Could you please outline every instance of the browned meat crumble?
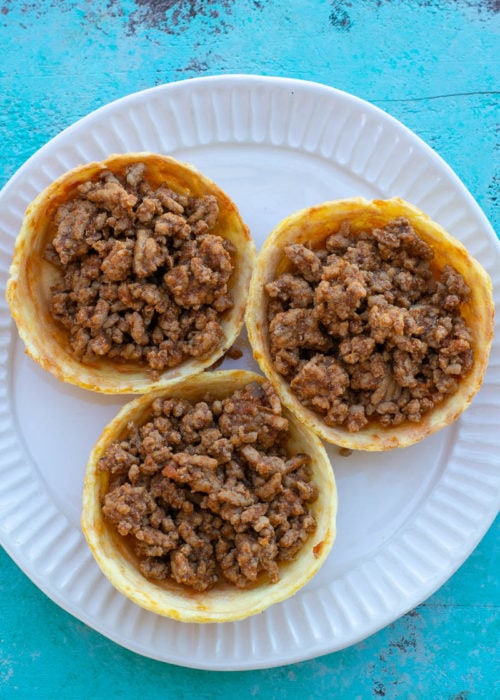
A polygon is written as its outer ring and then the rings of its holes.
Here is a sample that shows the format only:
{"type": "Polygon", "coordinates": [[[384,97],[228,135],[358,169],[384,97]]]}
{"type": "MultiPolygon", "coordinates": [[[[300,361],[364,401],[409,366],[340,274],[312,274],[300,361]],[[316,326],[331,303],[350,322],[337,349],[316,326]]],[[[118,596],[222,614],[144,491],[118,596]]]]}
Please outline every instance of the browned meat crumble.
{"type": "Polygon", "coordinates": [[[150,420],[140,427],[130,423],[127,438],[110,444],[99,463],[99,468],[109,473],[110,483],[103,501],[103,513],[106,519],[128,543],[137,558],[140,571],[149,579],[171,579],[199,591],[209,589],[222,580],[243,588],[251,586],[263,576],[272,582],[279,580],[279,563],[293,560],[317,525],[309,506],[318,496],[308,454],[289,455],[287,450],[288,422],[282,415],[279,399],[269,383],[263,385],[253,382],[222,400],[207,400],[194,403],[185,400],[155,399],[150,420]]]}
{"type": "Polygon", "coordinates": [[[379,229],[354,234],[347,221],[316,250],[297,243],[284,248],[284,253],[289,262],[289,270],[267,285],[270,353],[277,371],[289,381],[291,389],[301,403],[321,415],[326,424],[333,427],[341,425],[356,433],[369,422],[377,421],[384,426],[396,426],[407,420],[418,422],[425,413],[457,389],[459,380],[472,368],[471,332],[460,313],[461,304],[469,298],[470,291],[462,276],[448,265],[437,275],[433,268],[433,252],[430,246],[418,237],[407,219],[400,218],[379,229]]]}
{"type": "Polygon", "coordinates": [[[198,198],[176,193],[165,182],[155,189],[148,183],[144,164],[136,163],[127,168],[122,178],[106,170],[97,180],[80,185],[74,198],[58,207],[55,218],[56,234],[45,250],[45,257],[62,269],[62,280],[51,289],[50,305],[52,316],[68,330],[71,351],[85,363],[103,357],[142,362],[155,373],[177,365],[187,358],[203,356],[211,352],[222,339],[221,315],[234,305],[227,287],[233,271],[232,255],[235,250],[230,242],[212,233],[219,214],[217,199],[211,195],[198,198]]]}

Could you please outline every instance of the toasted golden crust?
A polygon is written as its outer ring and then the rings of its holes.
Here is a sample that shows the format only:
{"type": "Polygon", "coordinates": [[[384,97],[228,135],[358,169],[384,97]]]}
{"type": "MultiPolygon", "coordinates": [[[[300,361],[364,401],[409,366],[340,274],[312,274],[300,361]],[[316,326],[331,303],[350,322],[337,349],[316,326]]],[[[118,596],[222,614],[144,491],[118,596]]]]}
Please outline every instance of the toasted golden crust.
{"type": "Polygon", "coordinates": [[[166,156],[149,153],[129,153],[109,156],[106,160],[82,165],[62,175],[37,196],[27,209],[17,240],[7,288],[7,300],[28,354],[45,369],[61,380],[90,390],[108,393],[140,393],[178,381],[184,377],[201,371],[215,362],[233,343],[241,330],[250,278],[255,258],[255,248],[248,229],[231,199],[212,182],[193,167],[166,156]],[[228,286],[235,306],[222,318],[223,340],[212,353],[200,358],[189,358],[176,367],[163,372],[158,380],[153,380],[143,363],[118,361],[102,358],[85,365],[71,354],[66,331],[55,322],[49,310],[50,289],[58,279],[58,270],[44,259],[45,247],[54,235],[53,220],[57,208],[75,194],[77,186],[94,178],[107,169],[120,176],[130,164],[138,162],[146,164],[148,181],[155,187],[166,181],[171,189],[179,193],[199,197],[210,194],[218,198],[219,216],[214,232],[230,241],[235,247],[234,271],[228,286]]]}
{"type": "Polygon", "coordinates": [[[483,267],[471,256],[463,245],[416,207],[398,198],[368,201],[362,197],[328,202],[296,212],[279,223],[267,239],[259,255],[252,279],[246,315],[247,328],[254,355],[261,369],[274,385],[283,403],[305,424],[326,441],[346,448],[376,451],[411,445],[453,422],[468,406],[481,385],[486,368],[493,335],[493,323],[494,311],[491,282],[483,267]],[[423,416],[419,423],[406,422],[398,426],[385,428],[371,423],[353,434],[341,426],[328,427],[320,415],[303,406],[294,395],[287,381],[276,371],[269,350],[266,295],[264,289],[265,285],[275,279],[286,267],[283,248],[292,243],[307,243],[316,246],[339,228],[342,222],[349,221],[352,231],[368,231],[376,227],[382,227],[398,217],[406,217],[419,237],[432,247],[434,254],[433,266],[439,271],[448,264],[462,275],[471,290],[470,300],[461,306],[461,314],[472,331],[472,344],[474,359],[472,370],[460,380],[459,390],[448,397],[423,416]]]}
{"type": "Polygon", "coordinates": [[[96,444],[88,461],[83,492],[82,528],[94,556],[105,575],[120,592],[142,607],[161,615],[187,622],[223,622],[241,619],[262,611],[270,606],[291,596],[309,581],[326,560],[335,539],[336,529],[337,493],[331,464],[319,439],[288,412],[283,412],[290,422],[290,436],[289,445],[291,452],[307,453],[312,457],[313,479],[319,490],[319,498],[310,506],[317,522],[317,529],[309,538],[295,560],[280,566],[280,580],[276,583],[262,583],[251,589],[241,590],[227,583],[200,594],[189,590],[173,581],[166,587],[145,579],[118,544],[116,537],[103,518],[101,504],[108,485],[108,474],[97,469],[98,461],[110,443],[124,436],[129,420],[141,424],[149,418],[153,401],[159,397],[183,398],[194,402],[206,396],[221,399],[253,381],[264,382],[265,378],[252,372],[234,370],[204,373],[188,378],[174,386],[144,395],[125,405],[112,422],[107,426],[96,444]]]}

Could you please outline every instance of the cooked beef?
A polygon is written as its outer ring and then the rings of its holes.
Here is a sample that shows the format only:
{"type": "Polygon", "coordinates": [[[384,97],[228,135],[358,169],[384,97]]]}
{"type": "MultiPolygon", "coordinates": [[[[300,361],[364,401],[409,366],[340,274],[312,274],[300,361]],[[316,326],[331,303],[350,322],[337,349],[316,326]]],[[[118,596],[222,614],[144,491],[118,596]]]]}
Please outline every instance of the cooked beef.
{"type": "Polygon", "coordinates": [[[109,473],[109,488],[104,497],[102,510],[105,518],[131,546],[143,574],[148,578],[173,580],[199,591],[207,590],[223,580],[243,589],[264,578],[272,582],[279,580],[279,563],[294,559],[317,525],[310,507],[319,494],[312,478],[310,456],[303,454],[289,454],[287,446],[289,431],[288,420],[282,416],[280,401],[270,384],[251,383],[222,400],[207,399],[196,402],[154,399],[151,418],[141,426],[129,425],[127,438],[109,446],[100,460],[98,468],[109,473]]]}
{"type": "Polygon", "coordinates": [[[55,234],[45,253],[45,258],[61,269],[61,280],[51,289],[51,311],[54,319],[67,329],[72,353],[86,363],[100,357],[116,358],[142,362],[154,374],[177,365],[187,358],[208,355],[219,343],[223,335],[221,324],[222,316],[233,304],[228,287],[234,269],[232,244],[214,232],[219,213],[217,200],[213,195],[197,198],[173,192],[165,182],[155,189],[149,184],[144,164],[137,163],[128,167],[121,178],[107,171],[94,180],[79,186],[74,198],[58,207],[54,220],[55,234]]]}
{"type": "Polygon", "coordinates": [[[284,252],[290,268],[266,286],[268,301],[268,331],[271,356],[277,371],[287,379],[293,392],[303,404],[319,414],[328,426],[342,425],[355,433],[374,420],[385,426],[394,426],[406,421],[419,421],[423,415],[456,389],[459,381],[472,368],[473,354],[470,329],[460,314],[461,305],[470,297],[470,290],[460,274],[447,265],[438,275],[432,266],[434,255],[431,247],[418,237],[408,220],[401,218],[368,232],[352,232],[347,221],[315,250],[296,244],[285,247],[284,252]]]}

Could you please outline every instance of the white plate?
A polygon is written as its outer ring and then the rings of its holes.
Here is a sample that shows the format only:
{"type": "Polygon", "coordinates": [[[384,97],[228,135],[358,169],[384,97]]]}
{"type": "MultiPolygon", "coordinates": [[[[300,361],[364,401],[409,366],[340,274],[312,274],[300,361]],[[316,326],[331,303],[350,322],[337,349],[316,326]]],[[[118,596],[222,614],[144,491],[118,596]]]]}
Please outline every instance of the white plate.
{"type": "MultiPolygon", "coordinates": [[[[343,459],[330,447],[339,490],[338,539],[324,568],[300,593],[260,615],[237,623],[201,625],[184,624],[148,613],[118,594],[99,571],[81,534],[79,523],[81,490],[87,454],[106,423],[126,399],[101,396],[59,383],[26,358],[9,316],[3,294],[14,241],[25,207],[48,182],[72,166],[117,152],[147,150],[167,153],[191,162],[218,183],[236,201],[259,246],[279,219],[299,208],[335,198],[360,195],[370,198],[400,196],[417,205],[457,236],[491,273],[497,302],[500,295],[500,257],[498,241],[478,206],[448,166],[410,131],[370,104],[325,86],[295,80],[242,76],[224,76],[173,83],[126,97],[87,116],[51,141],[22,166],[0,194],[0,269],[2,293],[0,309],[0,541],[20,567],[54,602],[110,639],[145,656],[185,666],[212,669],[250,669],[291,663],[341,649],[372,634],[424,600],[456,570],[482,537],[498,511],[500,484],[498,457],[500,449],[500,333],[495,342],[484,386],[459,422],[415,446],[385,454],[359,453],[343,459]]],[[[244,359],[224,365],[255,367],[243,337],[244,359]]]]}

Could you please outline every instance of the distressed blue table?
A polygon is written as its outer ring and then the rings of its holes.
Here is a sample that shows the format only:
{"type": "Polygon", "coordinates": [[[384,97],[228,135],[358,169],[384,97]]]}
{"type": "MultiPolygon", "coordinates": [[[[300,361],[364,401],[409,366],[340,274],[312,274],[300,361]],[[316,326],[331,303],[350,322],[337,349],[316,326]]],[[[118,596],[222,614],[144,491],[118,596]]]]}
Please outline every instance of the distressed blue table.
{"type": "MultiPolygon", "coordinates": [[[[381,107],[415,131],[451,165],[482,207],[494,228],[499,232],[498,107],[500,5],[498,0],[203,0],[53,0],[39,1],[0,0],[0,185],[4,184],[22,163],[51,137],[90,111],[114,99],[146,87],[190,77],[222,73],[249,73],[296,77],[318,81],[351,92],[381,107]]],[[[500,594],[497,520],[469,559],[434,596],[393,624],[350,649],[299,664],[264,671],[213,673],[171,666],[140,657],[112,643],[59,609],[0,551],[0,698],[115,698],[143,696],[169,698],[295,697],[314,698],[444,698],[451,700],[500,697],[498,647],[500,594]]]]}

